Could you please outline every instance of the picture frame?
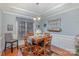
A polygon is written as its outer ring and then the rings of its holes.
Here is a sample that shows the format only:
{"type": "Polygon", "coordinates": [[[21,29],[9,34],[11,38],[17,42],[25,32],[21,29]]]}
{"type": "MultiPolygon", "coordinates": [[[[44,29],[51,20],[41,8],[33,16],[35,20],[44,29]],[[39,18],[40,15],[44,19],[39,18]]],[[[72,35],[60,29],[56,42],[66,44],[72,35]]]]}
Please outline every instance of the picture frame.
{"type": "Polygon", "coordinates": [[[7,27],[7,31],[13,31],[13,25],[8,24],[7,27]]]}
{"type": "Polygon", "coordinates": [[[53,19],[48,21],[48,31],[53,32],[61,32],[62,31],[61,26],[61,18],[56,18],[58,19],[53,19]]]}

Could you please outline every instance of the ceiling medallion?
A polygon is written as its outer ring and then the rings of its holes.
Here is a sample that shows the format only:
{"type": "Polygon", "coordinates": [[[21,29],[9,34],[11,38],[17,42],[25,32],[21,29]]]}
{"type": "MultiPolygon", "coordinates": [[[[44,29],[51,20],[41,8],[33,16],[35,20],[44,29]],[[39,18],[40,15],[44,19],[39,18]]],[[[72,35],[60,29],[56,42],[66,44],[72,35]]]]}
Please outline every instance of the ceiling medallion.
{"type": "Polygon", "coordinates": [[[39,3],[36,3],[36,5],[39,5],[39,3]]]}

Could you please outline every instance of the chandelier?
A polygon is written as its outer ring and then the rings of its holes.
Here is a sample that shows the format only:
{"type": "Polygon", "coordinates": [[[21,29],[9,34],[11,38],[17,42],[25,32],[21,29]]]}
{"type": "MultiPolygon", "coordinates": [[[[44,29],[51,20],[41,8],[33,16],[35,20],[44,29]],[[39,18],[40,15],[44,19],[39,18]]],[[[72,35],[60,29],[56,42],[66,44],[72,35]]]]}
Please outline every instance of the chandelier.
{"type": "MultiPolygon", "coordinates": [[[[34,17],[33,19],[34,21],[38,21],[42,18],[40,17],[34,17]]],[[[39,3],[34,3],[38,6],[39,6],[39,3]]]]}
{"type": "Polygon", "coordinates": [[[34,17],[33,20],[36,21],[37,20],[38,21],[42,18],[40,17],[34,17]]]}

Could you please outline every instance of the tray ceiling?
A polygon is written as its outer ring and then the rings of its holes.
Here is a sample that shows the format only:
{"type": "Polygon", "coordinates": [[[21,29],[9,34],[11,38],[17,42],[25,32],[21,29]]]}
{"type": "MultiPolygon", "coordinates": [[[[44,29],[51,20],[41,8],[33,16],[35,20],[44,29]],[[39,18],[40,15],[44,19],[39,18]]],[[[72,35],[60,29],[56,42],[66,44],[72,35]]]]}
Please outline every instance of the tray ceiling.
{"type": "Polygon", "coordinates": [[[0,3],[0,10],[4,11],[9,12],[17,13],[25,15],[38,16],[38,15],[41,16],[45,16],[45,17],[52,14],[55,14],[63,10],[70,9],[68,8],[78,6],[79,4],[73,4],[69,3],[71,4],[61,3],[38,3],[38,5],[35,3],[0,3]],[[70,7],[69,7],[69,6],[70,6],[70,7]]]}

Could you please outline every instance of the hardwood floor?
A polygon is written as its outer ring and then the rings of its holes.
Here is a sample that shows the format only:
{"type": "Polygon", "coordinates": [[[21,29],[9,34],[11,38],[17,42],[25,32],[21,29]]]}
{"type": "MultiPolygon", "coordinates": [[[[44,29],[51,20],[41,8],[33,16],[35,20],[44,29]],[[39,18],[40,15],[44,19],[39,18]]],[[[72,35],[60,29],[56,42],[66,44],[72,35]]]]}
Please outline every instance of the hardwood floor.
{"type": "Polygon", "coordinates": [[[51,48],[53,52],[61,56],[73,56],[76,55],[72,53],[63,49],[59,48],[55,46],[51,46],[53,47],[51,48]]]}
{"type": "Polygon", "coordinates": [[[2,53],[2,56],[17,56],[18,52],[18,50],[19,49],[15,48],[13,49],[13,53],[11,53],[10,49],[8,49],[2,53]]]}
{"type": "MultiPolygon", "coordinates": [[[[52,56],[74,56],[74,54],[69,52],[69,51],[64,50],[60,48],[54,46],[53,45],[51,49],[53,53],[52,52],[52,56]]],[[[5,51],[3,51],[2,56],[22,56],[21,51],[19,49],[15,48],[13,49],[13,53],[11,53],[10,49],[8,49],[5,51]]],[[[23,46],[24,45],[20,46],[19,48],[23,46]]]]}
{"type": "Polygon", "coordinates": [[[24,45],[19,46],[18,50],[17,47],[13,48],[13,53],[11,53],[11,49],[7,49],[6,51],[3,51],[2,56],[22,56],[22,55],[19,49],[20,47],[24,47],[23,46],[24,45]]]}

